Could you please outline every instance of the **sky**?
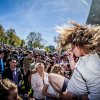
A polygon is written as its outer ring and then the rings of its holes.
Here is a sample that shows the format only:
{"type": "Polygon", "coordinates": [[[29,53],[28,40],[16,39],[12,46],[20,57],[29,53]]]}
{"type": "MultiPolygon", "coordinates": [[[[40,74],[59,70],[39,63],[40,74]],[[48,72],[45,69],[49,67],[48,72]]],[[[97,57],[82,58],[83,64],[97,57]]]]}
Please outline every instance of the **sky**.
{"type": "Polygon", "coordinates": [[[45,45],[56,45],[54,42],[54,36],[56,36],[59,34],[55,31],[55,27],[58,26],[60,26],[64,24],[67,24],[67,21],[72,20],[74,20],[79,23],[85,24],[88,16],[92,0],[0,0],[0,24],[5,28],[3,29],[7,30],[10,28],[16,29],[15,30],[17,35],[22,39],[26,40],[27,37],[30,32],[38,32],[42,34],[42,37],[45,41],[45,45]]]}

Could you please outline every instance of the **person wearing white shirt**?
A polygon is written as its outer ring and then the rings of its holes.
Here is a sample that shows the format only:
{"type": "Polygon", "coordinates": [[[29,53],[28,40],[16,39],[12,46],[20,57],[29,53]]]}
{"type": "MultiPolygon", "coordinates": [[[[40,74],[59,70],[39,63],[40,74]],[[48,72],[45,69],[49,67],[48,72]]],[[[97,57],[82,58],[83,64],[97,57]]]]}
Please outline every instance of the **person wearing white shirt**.
{"type": "Polygon", "coordinates": [[[44,100],[44,95],[43,97],[42,92],[44,84],[43,82],[45,74],[46,74],[44,71],[44,65],[41,63],[36,63],[35,68],[37,72],[34,74],[32,74],[31,79],[31,84],[33,91],[33,96],[35,99],[36,100],[44,100]]]}

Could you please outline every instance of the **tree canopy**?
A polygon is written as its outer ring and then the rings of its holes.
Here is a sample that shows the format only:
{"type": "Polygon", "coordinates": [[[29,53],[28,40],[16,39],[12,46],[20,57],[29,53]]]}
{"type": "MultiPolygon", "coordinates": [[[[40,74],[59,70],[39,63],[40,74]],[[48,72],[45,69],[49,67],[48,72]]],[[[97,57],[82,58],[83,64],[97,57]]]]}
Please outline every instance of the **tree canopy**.
{"type": "Polygon", "coordinates": [[[20,39],[16,34],[15,30],[10,28],[11,29],[9,29],[5,31],[2,25],[0,25],[0,42],[5,44],[17,46],[23,46],[25,43],[25,41],[20,39]]]}
{"type": "Polygon", "coordinates": [[[30,32],[28,36],[27,37],[27,38],[29,45],[35,48],[43,48],[43,41],[41,33],[36,32],[38,33],[34,32],[30,32]]]}
{"type": "MultiPolygon", "coordinates": [[[[15,30],[11,28],[7,30],[4,29],[2,25],[0,25],[0,43],[5,44],[17,46],[22,46],[20,47],[25,46],[25,40],[21,39],[18,35],[17,37],[17,34],[15,30]]],[[[42,34],[38,32],[33,32],[35,31],[31,32],[30,32],[27,37],[27,41],[28,39],[27,43],[27,47],[31,48],[29,47],[33,48],[31,47],[36,48],[43,49],[43,48],[47,50],[49,52],[52,50],[50,49],[55,50],[51,48],[53,47],[46,46],[48,47],[45,47],[45,44],[48,42],[42,38],[42,34]]],[[[56,39],[55,40],[54,38],[55,42],[57,42],[56,39]]]]}

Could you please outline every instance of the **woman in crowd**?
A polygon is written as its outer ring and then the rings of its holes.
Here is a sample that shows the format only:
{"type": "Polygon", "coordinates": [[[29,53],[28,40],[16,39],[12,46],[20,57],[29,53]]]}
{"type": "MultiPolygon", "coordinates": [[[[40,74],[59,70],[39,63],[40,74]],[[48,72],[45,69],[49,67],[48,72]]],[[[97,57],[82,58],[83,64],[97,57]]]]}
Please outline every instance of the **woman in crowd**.
{"type": "Polygon", "coordinates": [[[64,76],[64,72],[65,72],[64,68],[59,65],[60,64],[56,64],[51,68],[51,72],[49,73],[54,73],[64,76]]]}
{"type": "Polygon", "coordinates": [[[46,60],[46,66],[47,64],[46,68],[46,72],[49,73],[50,73],[52,66],[53,68],[54,63],[52,59],[48,58],[46,60]]]}
{"type": "Polygon", "coordinates": [[[35,70],[38,72],[35,72],[35,73],[31,75],[31,84],[33,91],[33,97],[37,100],[44,100],[44,96],[42,95],[43,85],[44,87],[44,83],[43,80],[44,82],[44,77],[46,74],[44,71],[44,67],[43,63],[36,63],[35,66],[35,70]]]}
{"type": "Polygon", "coordinates": [[[66,95],[66,99],[69,92],[72,94],[77,95],[88,95],[89,100],[100,100],[100,26],[95,26],[81,25],[72,22],[72,24],[73,26],[66,29],[62,29],[58,31],[61,33],[60,36],[59,42],[61,47],[64,48],[70,44],[71,46],[71,51],[69,53],[69,61],[72,71],[73,69],[73,74],[70,80],[69,80],[65,95],[66,95]],[[74,58],[73,55],[74,55],[79,58],[78,62],[75,64],[74,58]]]}
{"type": "Polygon", "coordinates": [[[0,81],[0,99],[3,100],[23,100],[18,96],[18,92],[17,85],[16,85],[11,81],[8,79],[3,79],[1,80],[0,81]]]}
{"type": "Polygon", "coordinates": [[[61,100],[60,96],[59,98],[59,93],[65,92],[65,91],[67,87],[68,79],[64,79],[66,78],[61,75],[64,75],[64,71],[60,66],[59,64],[56,64],[52,67],[51,72],[51,73],[46,76],[48,77],[45,77],[44,82],[43,94],[46,96],[46,100],[61,100]]]}

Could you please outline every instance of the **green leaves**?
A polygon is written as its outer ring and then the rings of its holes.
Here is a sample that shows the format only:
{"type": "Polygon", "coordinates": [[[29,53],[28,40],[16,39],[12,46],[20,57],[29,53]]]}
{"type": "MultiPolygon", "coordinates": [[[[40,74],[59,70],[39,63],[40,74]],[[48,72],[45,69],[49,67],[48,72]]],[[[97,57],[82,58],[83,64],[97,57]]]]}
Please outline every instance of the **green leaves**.
{"type": "Polygon", "coordinates": [[[43,41],[41,33],[32,32],[31,31],[27,37],[28,43],[29,46],[30,44],[30,47],[39,48],[43,48],[43,44],[42,43],[43,41]]]}
{"type": "Polygon", "coordinates": [[[0,42],[4,43],[5,44],[17,46],[23,46],[25,43],[25,41],[20,39],[16,34],[15,30],[10,28],[10,30],[9,28],[6,32],[4,29],[2,25],[0,25],[0,42]]]}

